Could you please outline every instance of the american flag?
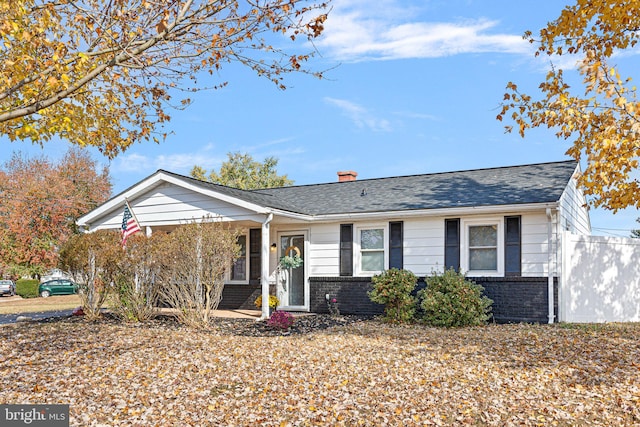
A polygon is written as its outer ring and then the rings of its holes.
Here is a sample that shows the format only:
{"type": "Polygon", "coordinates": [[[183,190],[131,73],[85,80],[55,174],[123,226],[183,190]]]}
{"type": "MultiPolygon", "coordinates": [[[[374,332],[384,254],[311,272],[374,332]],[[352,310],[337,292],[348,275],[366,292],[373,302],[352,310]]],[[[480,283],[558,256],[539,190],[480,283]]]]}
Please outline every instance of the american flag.
{"type": "Polygon", "coordinates": [[[125,204],[123,217],[122,224],[122,246],[125,246],[127,238],[131,235],[137,232],[141,231],[140,227],[137,221],[131,212],[128,205],[125,204]]]}

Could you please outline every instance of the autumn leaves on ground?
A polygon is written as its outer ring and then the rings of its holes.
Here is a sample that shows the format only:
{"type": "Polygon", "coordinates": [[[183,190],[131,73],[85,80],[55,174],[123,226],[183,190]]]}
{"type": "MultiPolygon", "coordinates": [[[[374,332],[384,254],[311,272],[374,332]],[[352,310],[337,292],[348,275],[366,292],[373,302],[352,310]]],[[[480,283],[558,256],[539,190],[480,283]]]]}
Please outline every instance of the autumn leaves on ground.
{"type": "Polygon", "coordinates": [[[502,325],[457,329],[443,329],[414,326],[390,326],[374,320],[351,321],[331,328],[287,335],[253,336],[238,332],[253,328],[255,321],[231,320],[221,321],[209,331],[192,332],[172,322],[155,322],[145,325],[130,325],[107,321],[91,322],[75,318],[47,323],[19,324],[0,327],[0,402],[70,404],[71,425],[205,426],[210,425],[539,425],[640,425],[640,324],[572,326],[550,325],[502,325]]]}

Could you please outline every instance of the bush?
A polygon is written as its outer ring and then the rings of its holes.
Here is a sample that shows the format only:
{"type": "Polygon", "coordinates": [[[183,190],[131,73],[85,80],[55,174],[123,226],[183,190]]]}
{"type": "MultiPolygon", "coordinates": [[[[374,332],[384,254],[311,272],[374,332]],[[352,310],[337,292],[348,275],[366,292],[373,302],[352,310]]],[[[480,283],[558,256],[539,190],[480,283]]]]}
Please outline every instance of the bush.
{"type": "Polygon", "coordinates": [[[426,279],[427,287],[418,292],[418,297],[421,302],[420,306],[424,312],[422,318],[428,324],[433,326],[450,327],[472,326],[485,324],[490,319],[492,300],[483,295],[484,288],[472,281],[466,279],[464,275],[457,272],[452,268],[439,275],[434,273],[431,277],[426,279]]]}
{"type": "Polygon", "coordinates": [[[16,293],[24,298],[33,298],[38,296],[38,289],[39,281],[34,279],[19,279],[16,283],[16,293]]]}
{"type": "Polygon", "coordinates": [[[371,301],[385,305],[385,314],[384,319],[390,322],[394,322],[401,323],[413,320],[416,308],[416,298],[411,295],[417,283],[417,277],[410,271],[393,268],[373,277],[372,279],[373,289],[368,294],[371,301]]]}
{"type": "Polygon", "coordinates": [[[76,282],[80,284],[79,293],[84,314],[87,319],[92,320],[100,317],[102,308],[110,291],[110,286],[114,281],[117,275],[119,262],[122,256],[121,234],[113,230],[99,230],[92,233],[74,235],[63,245],[60,251],[60,258],[61,266],[65,271],[69,271],[76,282]]]}
{"type": "Polygon", "coordinates": [[[286,330],[290,328],[294,323],[294,319],[293,315],[287,312],[283,311],[275,310],[267,322],[268,326],[275,329],[279,329],[286,330]]]}
{"type": "Polygon", "coordinates": [[[158,255],[154,245],[156,238],[152,235],[149,239],[140,232],[127,240],[127,248],[123,251],[118,263],[119,272],[114,284],[114,292],[111,293],[110,306],[113,313],[122,320],[130,322],[142,322],[153,318],[158,313],[155,305],[158,301],[159,285],[156,280],[159,274],[158,255]]]}
{"type": "Polygon", "coordinates": [[[212,217],[206,217],[200,222],[195,221],[191,223],[182,225],[168,234],[156,233],[157,243],[155,251],[158,257],[158,278],[161,284],[159,297],[171,307],[175,308],[177,319],[181,324],[195,328],[205,328],[209,325],[213,311],[217,309],[221,300],[225,274],[238,256],[240,248],[237,243],[238,229],[232,229],[229,223],[224,223],[212,217]]]}

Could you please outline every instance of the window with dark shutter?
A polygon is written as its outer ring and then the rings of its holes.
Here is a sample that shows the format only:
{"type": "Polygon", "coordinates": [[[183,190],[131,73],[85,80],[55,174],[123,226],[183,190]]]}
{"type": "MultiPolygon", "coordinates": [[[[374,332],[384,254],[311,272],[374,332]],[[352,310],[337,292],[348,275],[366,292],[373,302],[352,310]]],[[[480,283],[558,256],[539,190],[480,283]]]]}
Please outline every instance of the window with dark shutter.
{"type": "Polygon", "coordinates": [[[403,222],[401,221],[389,223],[389,268],[403,269],[403,222]]]}
{"type": "Polygon", "coordinates": [[[339,260],[339,272],[340,276],[353,276],[353,224],[340,224],[340,237],[339,260]]]}
{"type": "Polygon", "coordinates": [[[445,268],[448,269],[452,268],[459,272],[460,268],[460,221],[459,217],[454,219],[445,219],[445,268]]]}
{"type": "Polygon", "coordinates": [[[521,216],[509,216],[505,218],[505,276],[521,276],[521,216]]]}
{"type": "Polygon", "coordinates": [[[262,243],[261,240],[262,238],[261,229],[250,229],[249,240],[249,280],[261,280],[261,247],[262,243]]]}

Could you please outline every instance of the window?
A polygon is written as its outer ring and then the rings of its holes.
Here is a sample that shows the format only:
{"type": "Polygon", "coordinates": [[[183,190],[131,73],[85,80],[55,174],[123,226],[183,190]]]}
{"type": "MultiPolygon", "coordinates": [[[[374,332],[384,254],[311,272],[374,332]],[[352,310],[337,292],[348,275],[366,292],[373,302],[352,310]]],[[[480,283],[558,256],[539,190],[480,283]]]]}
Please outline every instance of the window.
{"type": "Polygon", "coordinates": [[[386,263],[385,254],[386,245],[385,240],[385,228],[361,228],[358,230],[359,258],[358,266],[360,273],[377,273],[382,272],[385,268],[386,263]]]}
{"type": "Polygon", "coordinates": [[[233,264],[231,274],[231,281],[243,281],[243,282],[247,280],[247,240],[246,235],[242,235],[237,237],[237,243],[240,247],[240,251],[239,256],[233,264]]]}
{"type": "Polygon", "coordinates": [[[479,226],[469,226],[469,270],[489,270],[487,271],[497,270],[497,225],[483,225],[479,226]]]}
{"type": "Polygon", "coordinates": [[[462,220],[461,233],[460,239],[461,245],[460,255],[461,255],[460,265],[461,271],[468,273],[469,275],[494,276],[500,276],[504,274],[504,248],[503,219],[485,219],[479,218],[471,220],[462,220]]]}

